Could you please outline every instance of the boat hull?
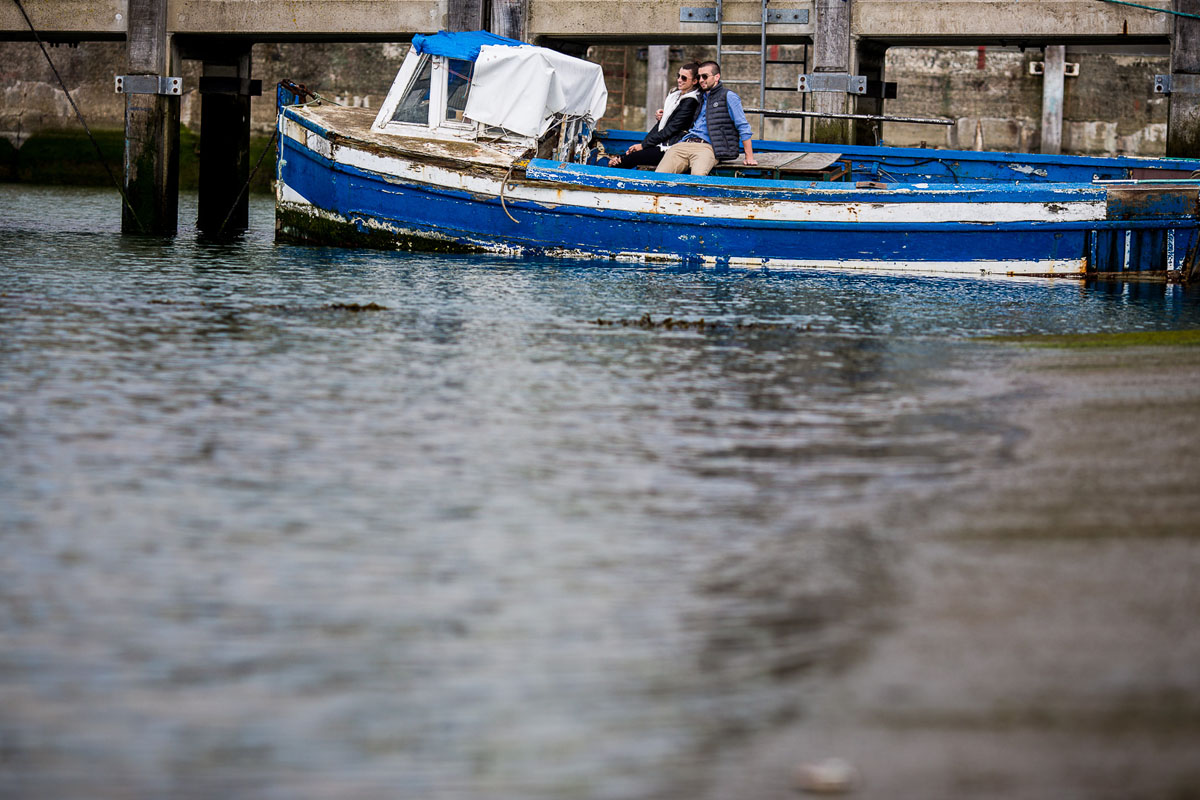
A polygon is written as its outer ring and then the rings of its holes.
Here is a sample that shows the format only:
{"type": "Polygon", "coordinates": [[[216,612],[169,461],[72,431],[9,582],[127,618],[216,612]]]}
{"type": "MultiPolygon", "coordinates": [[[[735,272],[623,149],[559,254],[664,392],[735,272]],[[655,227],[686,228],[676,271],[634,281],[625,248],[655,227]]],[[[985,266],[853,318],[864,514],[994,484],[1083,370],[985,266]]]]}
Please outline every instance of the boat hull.
{"type": "Polygon", "coordinates": [[[281,117],[276,233],[281,239],[329,244],[456,252],[483,252],[672,262],[775,269],[823,267],[1013,275],[1081,275],[1111,261],[1162,271],[1179,270],[1196,247],[1195,188],[1181,190],[1152,213],[1113,214],[1113,202],[1105,188],[1084,184],[983,183],[969,186],[918,184],[860,187],[854,184],[665,176],[534,160],[464,164],[356,141],[287,108],[281,117]]]}

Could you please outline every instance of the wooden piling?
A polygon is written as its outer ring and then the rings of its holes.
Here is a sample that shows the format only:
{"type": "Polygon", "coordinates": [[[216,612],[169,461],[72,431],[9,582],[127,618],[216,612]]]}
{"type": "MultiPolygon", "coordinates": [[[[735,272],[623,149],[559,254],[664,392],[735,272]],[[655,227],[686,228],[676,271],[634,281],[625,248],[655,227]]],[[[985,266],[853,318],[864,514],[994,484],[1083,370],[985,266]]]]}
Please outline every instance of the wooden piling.
{"type": "MultiPolygon", "coordinates": [[[[850,10],[851,0],[815,0],[815,28],[813,50],[813,72],[818,73],[824,72],[848,74],[850,67],[850,10]]],[[[817,117],[813,119],[811,140],[818,143],[835,144],[852,144],[852,130],[849,120],[817,117]]],[[[821,113],[845,114],[850,111],[848,94],[843,91],[817,91],[812,93],[812,110],[821,113]]]]}
{"type": "Polygon", "coordinates": [[[471,31],[478,30],[484,27],[484,17],[483,0],[448,0],[447,7],[447,20],[446,31],[471,31]]]}
{"type": "Polygon", "coordinates": [[[671,88],[677,88],[676,82],[672,80],[669,70],[669,45],[653,45],[648,47],[646,86],[646,129],[655,124],[655,113],[663,107],[666,96],[671,88]]]}
{"type": "Polygon", "coordinates": [[[1043,66],[1043,92],[1040,152],[1044,154],[1060,154],[1062,150],[1062,130],[1065,69],[1065,46],[1058,45],[1044,47],[1043,66]]]}
{"type": "Polygon", "coordinates": [[[528,41],[529,0],[492,0],[491,7],[492,14],[491,25],[491,33],[522,41],[528,41]]]}
{"type": "MultiPolygon", "coordinates": [[[[177,231],[180,97],[176,95],[125,93],[125,110],[124,186],[127,202],[122,214],[122,232],[173,236],[177,231]]],[[[167,32],[167,0],[128,0],[127,48],[128,52],[128,75],[167,76],[175,62],[167,32]]]]}
{"type": "MultiPolygon", "coordinates": [[[[1172,89],[1168,102],[1168,118],[1166,156],[1195,158],[1200,156],[1200,20],[1192,17],[1175,16],[1171,48],[1171,67],[1172,89]]],[[[1200,15],[1200,0],[1175,0],[1175,10],[1186,14],[1200,15]]]]}

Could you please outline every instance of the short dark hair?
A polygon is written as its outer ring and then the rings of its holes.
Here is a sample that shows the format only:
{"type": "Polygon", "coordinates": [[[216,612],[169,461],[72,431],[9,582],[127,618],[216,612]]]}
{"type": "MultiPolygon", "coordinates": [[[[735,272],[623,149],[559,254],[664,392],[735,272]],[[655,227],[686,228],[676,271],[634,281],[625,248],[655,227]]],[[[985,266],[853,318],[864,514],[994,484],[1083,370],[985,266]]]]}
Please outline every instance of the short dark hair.
{"type": "Polygon", "coordinates": [[[721,74],[720,65],[715,61],[710,60],[699,63],[699,66],[702,67],[711,66],[714,74],[721,74]]]}
{"type": "Polygon", "coordinates": [[[691,61],[680,66],[679,69],[688,72],[694,81],[697,77],[698,71],[700,66],[697,62],[691,61]]]}

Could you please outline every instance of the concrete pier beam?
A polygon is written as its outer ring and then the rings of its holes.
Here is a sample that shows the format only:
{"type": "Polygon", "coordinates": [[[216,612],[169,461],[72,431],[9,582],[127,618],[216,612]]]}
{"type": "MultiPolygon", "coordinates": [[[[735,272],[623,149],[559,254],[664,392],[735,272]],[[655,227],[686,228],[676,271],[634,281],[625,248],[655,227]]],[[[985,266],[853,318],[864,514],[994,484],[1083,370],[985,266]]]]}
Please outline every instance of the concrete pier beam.
{"type": "Polygon", "coordinates": [[[1040,153],[1059,155],[1062,151],[1063,105],[1065,73],[1065,46],[1057,45],[1044,47],[1043,66],[1043,100],[1042,105],[1040,153]]]}
{"type": "MultiPolygon", "coordinates": [[[[1200,157],[1200,19],[1178,16],[1174,17],[1174,31],[1171,44],[1171,67],[1172,91],[1168,100],[1168,119],[1166,155],[1176,157],[1200,157]]],[[[1200,15],[1200,0],[1175,0],[1175,10],[1189,14],[1200,15]]]]}
{"type": "MultiPolygon", "coordinates": [[[[177,231],[180,97],[176,95],[125,93],[124,189],[127,202],[122,211],[122,232],[173,236],[177,231]]],[[[167,0],[128,0],[128,75],[167,76],[177,59],[172,58],[172,46],[167,33],[167,0]]]]}
{"type": "Polygon", "coordinates": [[[251,45],[239,43],[230,43],[211,49],[204,55],[200,88],[201,102],[200,167],[197,223],[200,230],[210,234],[226,234],[244,231],[248,226],[249,196],[245,189],[251,169],[249,156],[251,95],[255,91],[251,79],[251,45]]]}

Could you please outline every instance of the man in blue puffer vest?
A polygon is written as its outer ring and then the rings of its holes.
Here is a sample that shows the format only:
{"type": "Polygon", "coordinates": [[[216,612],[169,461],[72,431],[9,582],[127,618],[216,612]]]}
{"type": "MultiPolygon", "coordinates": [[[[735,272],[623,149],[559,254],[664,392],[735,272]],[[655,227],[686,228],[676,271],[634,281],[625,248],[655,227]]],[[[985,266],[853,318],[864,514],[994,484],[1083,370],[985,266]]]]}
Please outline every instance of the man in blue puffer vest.
{"type": "Polygon", "coordinates": [[[744,152],[746,166],[756,166],[751,143],[752,131],[744,113],[740,97],[720,83],[720,67],[714,60],[701,63],[698,74],[700,87],[704,94],[702,106],[692,127],[682,140],[669,148],[656,168],[656,172],[681,173],[689,171],[694,175],[707,175],[718,162],[734,158],[737,154],[739,141],[744,152]]]}

